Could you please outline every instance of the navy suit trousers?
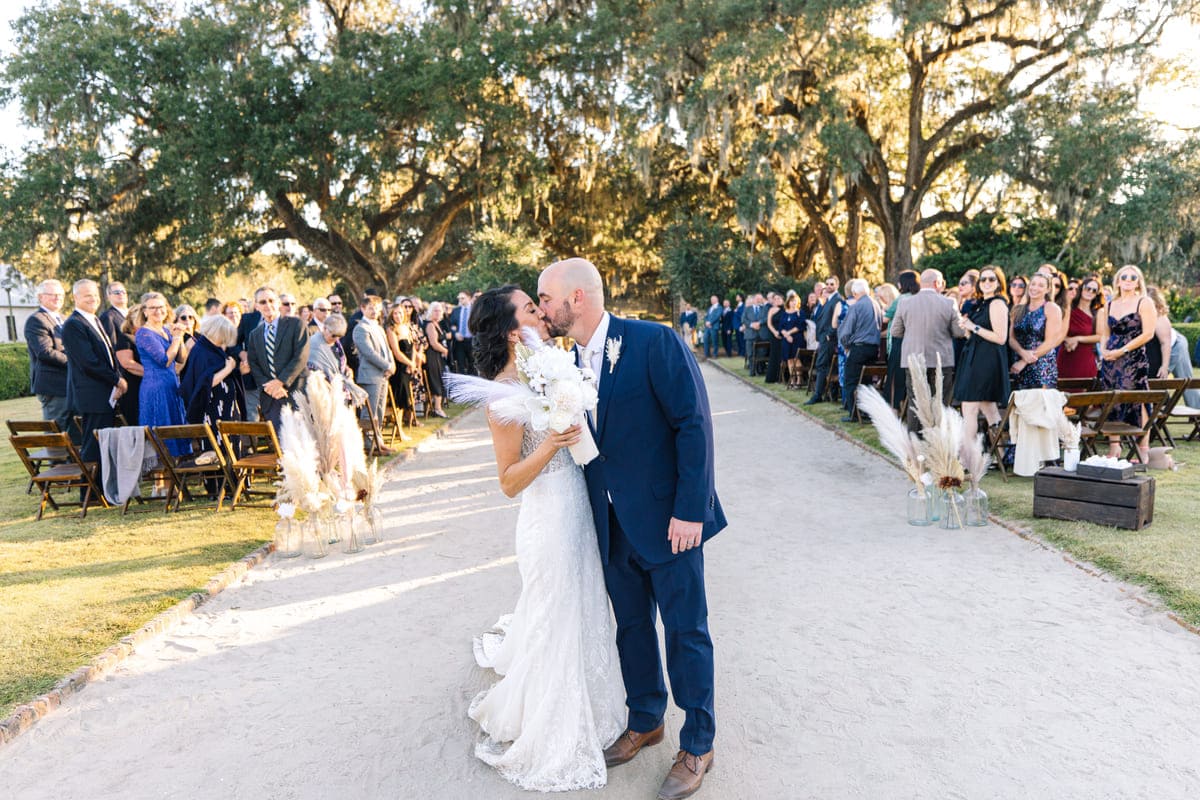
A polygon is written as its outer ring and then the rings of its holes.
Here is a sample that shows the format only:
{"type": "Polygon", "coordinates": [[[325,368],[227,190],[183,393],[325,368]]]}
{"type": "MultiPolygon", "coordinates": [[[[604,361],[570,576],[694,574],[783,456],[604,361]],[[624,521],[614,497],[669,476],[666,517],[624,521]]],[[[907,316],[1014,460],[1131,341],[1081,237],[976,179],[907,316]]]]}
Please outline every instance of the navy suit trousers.
{"type": "Polygon", "coordinates": [[[610,505],[609,510],[610,547],[608,563],[603,568],[617,623],[617,643],[629,710],[628,728],[645,733],[663,723],[667,702],[667,691],[664,683],[656,629],[656,612],[662,615],[665,634],[667,670],[675,702],[685,713],[685,721],[680,733],[680,748],[698,756],[711,751],[715,732],[713,648],[707,625],[707,610],[703,574],[703,547],[687,551],[664,564],[648,564],[636,554],[610,505]]]}

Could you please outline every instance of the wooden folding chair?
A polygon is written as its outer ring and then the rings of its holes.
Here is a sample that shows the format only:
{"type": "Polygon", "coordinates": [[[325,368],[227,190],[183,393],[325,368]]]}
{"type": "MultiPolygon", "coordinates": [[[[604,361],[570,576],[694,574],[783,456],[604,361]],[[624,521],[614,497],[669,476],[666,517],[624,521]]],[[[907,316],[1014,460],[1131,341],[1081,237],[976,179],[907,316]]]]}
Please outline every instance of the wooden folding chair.
{"type": "MultiPolygon", "coordinates": [[[[226,454],[207,423],[168,426],[158,426],[151,431],[151,438],[161,463],[171,477],[171,484],[166,503],[166,510],[178,510],[184,500],[191,502],[194,498],[189,487],[190,482],[196,480],[203,482],[213,481],[217,482],[216,510],[221,512],[225,498],[235,482],[226,454]],[[169,443],[175,441],[188,441],[191,446],[192,454],[178,457],[172,454],[169,443]]],[[[209,494],[207,486],[202,494],[209,494]]]]}
{"type": "Polygon", "coordinates": [[[1066,393],[1070,393],[1092,391],[1098,389],[1098,378],[1059,378],[1057,382],[1057,388],[1066,393]]]}
{"type": "Polygon", "coordinates": [[[388,430],[388,445],[394,444],[397,438],[403,439],[403,413],[397,403],[391,383],[387,382],[387,391],[384,410],[384,417],[381,430],[388,430]]]}
{"type": "Polygon", "coordinates": [[[388,455],[381,450],[384,446],[381,429],[375,416],[371,414],[368,407],[364,404],[362,411],[358,416],[358,424],[364,440],[364,448],[369,455],[388,455]]]}
{"type": "MultiPolygon", "coordinates": [[[[1184,440],[1190,442],[1200,437],[1200,409],[1193,408],[1177,401],[1168,418],[1168,423],[1181,423],[1187,425],[1191,425],[1191,429],[1184,440]]],[[[1184,389],[1184,394],[1190,390],[1200,390],[1200,378],[1191,378],[1184,389]]]]}
{"type": "Polygon", "coordinates": [[[1095,453],[1095,440],[1101,425],[1107,418],[1114,401],[1115,392],[1110,391],[1068,393],[1064,408],[1069,420],[1080,424],[1080,453],[1082,458],[1095,453]]]}
{"type": "Polygon", "coordinates": [[[811,388],[812,380],[812,371],[815,358],[815,351],[809,350],[799,350],[793,359],[794,365],[793,369],[794,373],[793,379],[795,384],[792,388],[807,390],[811,388]]]}
{"type": "Polygon", "coordinates": [[[10,436],[10,442],[28,471],[33,482],[42,491],[37,519],[42,520],[47,503],[56,511],[63,505],[70,506],[77,505],[81,507],[80,519],[85,517],[90,504],[96,499],[104,508],[109,505],[103,496],[98,483],[98,464],[85,462],[65,432],[42,434],[23,434],[10,436]],[[64,453],[62,462],[47,466],[35,467],[32,462],[40,457],[36,452],[48,448],[60,448],[64,453]],[[52,489],[81,489],[85,492],[80,502],[56,500],[51,494],[52,489]]]}
{"type": "MultiPolygon", "coordinates": [[[[5,420],[11,435],[32,434],[48,434],[61,432],[55,420],[5,420]]],[[[45,465],[61,461],[62,457],[49,452],[31,454],[31,463],[34,469],[33,475],[45,465]]],[[[32,477],[27,486],[26,493],[31,494],[34,484],[32,477]]]]}
{"type": "MultiPolygon", "coordinates": [[[[1009,425],[1012,413],[1015,409],[1015,403],[1010,401],[1003,409],[1000,421],[994,426],[985,429],[985,445],[992,456],[992,462],[1000,472],[1002,481],[1007,481],[1006,467],[1004,461],[1006,448],[1013,444],[1010,434],[1009,425]]],[[[909,400],[907,395],[902,403],[902,415],[906,412],[909,400]]]]}
{"type": "MultiPolygon", "coordinates": [[[[174,477],[164,465],[159,455],[157,465],[139,475],[139,486],[142,482],[150,481],[154,487],[165,486],[166,494],[162,496],[165,501],[164,510],[169,511],[171,495],[174,489],[174,477]]],[[[144,505],[148,499],[160,499],[156,497],[144,498],[140,493],[130,495],[121,505],[121,516],[127,515],[131,504],[135,499],[139,506],[144,505]]],[[[158,456],[158,451],[149,427],[143,427],[143,433],[145,438],[146,446],[158,456]]],[[[96,430],[92,434],[100,442],[100,431],[96,430]]]]}
{"type": "Polygon", "coordinates": [[[1131,459],[1138,455],[1138,443],[1152,428],[1156,419],[1159,407],[1166,401],[1168,392],[1161,390],[1118,390],[1113,393],[1113,400],[1108,412],[1097,431],[1097,437],[1114,437],[1127,446],[1125,457],[1131,459]],[[1132,424],[1113,418],[1119,407],[1126,405],[1144,405],[1144,420],[1139,424],[1132,424]]]}
{"type": "Polygon", "coordinates": [[[753,351],[753,370],[756,375],[765,374],[770,356],[770,343],[765,341],[755,341],[753,351]]]}
{"type": "MultiPolygon", "coordinates": [[[[883,364],[876,365],[872,364],[868,364],[863,366],[860,373],[859,386],[867,385],[877,389],[882,395],[883,385],[887,377],[887,366],[883,364]]],[[[854,410],[854,416],[857,422],[864,422],[858,407],[856,397],[853,404],[854,410]]]]}
{"type": "Polygon", "coordinates": [[[1168,423],[1175,406],[1179,403],[1188,387],[1189,380],[1184,377],[1174,379],[1155,379],[1149,381],[1149,389],[1167,392],[1167,399],[1161,405],[1151,427],[1151,439],[1157,439],[1161,445],[1175,447],[1175,442],[1168,428],[1168,423]]]}
{"type": "Polygon", "coordinates": [[[229,467],[234,479],[234,491],[230,507],[234,510],[243,495],[265,497],[273,500],[277,490],[272,483],[279,477],[281,451],[273,424],[267,421],[252,422],[226,421],[217,422],[219,436],[224,447],[229,467]],[[253,484],[255,477],[266,477],[271,483],[271,489],[254,489],[253,484]]]}

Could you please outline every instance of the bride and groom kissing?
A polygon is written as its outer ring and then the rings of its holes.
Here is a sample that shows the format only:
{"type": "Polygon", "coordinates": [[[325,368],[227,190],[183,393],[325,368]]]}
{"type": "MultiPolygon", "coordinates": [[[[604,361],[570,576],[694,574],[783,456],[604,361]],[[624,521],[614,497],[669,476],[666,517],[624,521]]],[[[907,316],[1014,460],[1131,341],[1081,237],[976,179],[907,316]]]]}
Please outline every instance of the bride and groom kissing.
{"type": "Polygon", "coordinates": [[[485,291],[472,308],[475,362],[493,391],[474,391],[475,399],[496,398],[519,383],[516,350],[526,327],[543,337],[570,336],[576,341],[577,364],[596,378],[599,404],[585,421],[600,453],[581,470],[566,449],[581,440],[582,426],[543,431],[491,409],[489,419],[501,488],[508,496],[522,495],[516,528],[516,554],[523,587],[515,609],[475,642],[475,660],[503,677],[471,702],[469,713],[483,731],[475,753],[513,783],[532,791],[557,791],[605,786],[608,770],[662,740],[667,699],[655,617],[661,615],[665,632],[667,672],[674,701],[685,713],[678,752],[657,796],[666,800],[695,794],[713,763],[714,715],[713,649],[707,623],[702,544],[726,525],[715,491],[713,437],[706,389],[694,358],[668,326],[616,317],[605,311],[603,281],[594,264],[574,257],[549,265],[540,275],[536,302],[514,285],[485,291]]]}

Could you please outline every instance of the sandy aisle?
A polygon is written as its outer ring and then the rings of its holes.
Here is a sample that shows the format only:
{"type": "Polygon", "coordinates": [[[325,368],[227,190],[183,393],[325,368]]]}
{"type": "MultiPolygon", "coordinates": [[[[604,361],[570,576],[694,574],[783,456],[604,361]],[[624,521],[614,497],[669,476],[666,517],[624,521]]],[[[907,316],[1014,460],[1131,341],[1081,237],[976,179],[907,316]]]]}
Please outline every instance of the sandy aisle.
{"type": "MultiPolygon", "coordinates": [[[[699,798],[1194,798],[1200,795],[1200,639],[1129,598],[1117,584],[1090,577],[1053,554],[994,527],[954,533],[903,524],[903,475],[725,376],[706,369],[717,429],[718,483],[732,526],[706,548],[711,619],[717,654],[717,767],[699,798]]],[[[466,703],[490,678],[471,663],[470,637],[513,606],[519,587],[511,552],[516,505],[497,492],[484,419],[478,414],[434,443],[388,487],[389,540],[358,555],[268,562],[162,640],[151,644],[0,752],[0,798],[527,798],[474,759],[466,703]]],[[[671,709],[668,741],[611,773],[609,788],[584,797],[652,798],[675,748],[680,715],[671,709]]]]}

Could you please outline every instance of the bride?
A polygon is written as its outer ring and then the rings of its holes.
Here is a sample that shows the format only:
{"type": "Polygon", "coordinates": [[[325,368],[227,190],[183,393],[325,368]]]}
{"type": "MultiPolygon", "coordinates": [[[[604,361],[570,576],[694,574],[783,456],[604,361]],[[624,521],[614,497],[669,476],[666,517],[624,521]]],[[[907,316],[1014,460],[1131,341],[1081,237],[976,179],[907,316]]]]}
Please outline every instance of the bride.
{"type": "Polygon", "coordinates": [[[605,786],[607,776],[603,751],[625,730],[626,710],[614,631],[582,468],[575,464],[566,448],[580,440],[579,425],[560,433],[532,431],[521,419],[522,400],[532,394],[518,379],[515,352],[523,328],[533,328],[545,340],[548,328],[531,297],[513,285],[487,290],[471,307],[475,364],[483,381],[454,376],[452,394],[459,398],[489,401],[489,420],[501,488],[508,497],[522,496],[515,535],[522,590],[514,610],[474,642],[475,657],[480,666],[494,670],[502,679],[473,699],[468,712],[483,731],[475,754],[515,784],[527,790],[558,791],[605,786]]]}

